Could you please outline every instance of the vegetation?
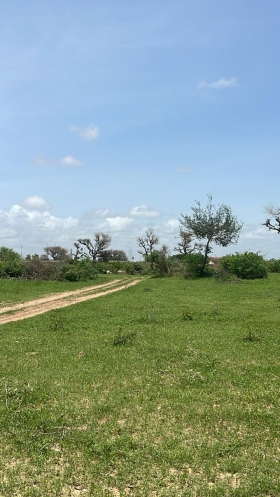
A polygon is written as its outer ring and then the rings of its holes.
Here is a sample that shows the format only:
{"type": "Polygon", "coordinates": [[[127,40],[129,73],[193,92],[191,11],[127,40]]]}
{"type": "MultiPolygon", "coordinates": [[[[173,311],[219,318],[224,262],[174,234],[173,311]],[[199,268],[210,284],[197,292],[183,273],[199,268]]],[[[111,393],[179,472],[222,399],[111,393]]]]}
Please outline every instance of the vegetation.
{"type": "Polygon", "coordinates": [[[12,249],[2,246],[0,249],[0,277],[20,277],[23,271],[22,260],[19,254],[12,249]]]}
{"type": "Polygon", "coordinates": [[[60,246],[48,246],[44,248],[44,250],[48,258],[49,256],[55,261],[61,261],[69,259],[71,257],[67,249],[64,248],[60,246]]]}
{"type": "MultiPolygon", "coordinates": [[[[22,321],[1,326],[0,374],[0,495],[28,497],[82,496],[183,497],[253,497],[276,496],[280,494],[279,471],[279,274],[270,274],[269,278],[235,284],[217,283],[213,278],[188,280],[182,278],[146,279],[138,285],[121,292],[22,321]]],[[[1,280],[0,285],[39,287],[51,282],[26,282],[18,280],[1,280]]],[[[69,283],[55,283],[70,288],[69,283]]]]}
{"type": "Polygon", "coordinates": [[[192,216],[182,215],[182,219],[180,221],[182,228],[186,230],[191,236],[199,241],[206,241],[204,248],[204,260],[200,272],[201,277],[203,274],[206,266],[208,254],[213,250],[209,244],[213,242],[216,244],[224,247],[237,242],[242,226],[233,215],[230,207],[223,204],[216,208],[212,202],[212,196],[208,194],[208,203],[205,209],[202,208],[200,202],[196,202],[197,206],[192,208],[193,213],[192,216]]]}
{"type": "Polygon", "coordinates": [[[184,230],[181,225],[179,233],[179,240],[178,245],[173,249],[181,254],[184,255],[190,254],[196,250],[200,250],[203,248],[203,244],[195,242],[194,243],[194,238],[192,233],[189,232],[184,230]]]}
{"type": "Polygon", "coordinates": [[[224,257],[220,260],[220,264],[229,274],[233,274],[242,279],[249,279],[266,278],[268,274],[268,267],[262,256],[258,253],[248,252],[238,253],[224,257]]]}
{"type": "Polygon", "coordinates": [[[280,208],[272,205],[268,206],[266,208],[267,213],[271,216],[274,217],[274,221],[271,221],[271,218],[268,218],[263,224],[271,231],[275,231],[279,233],[280,235],[280,208]]]}
{"type": "Polygon", "coordinates": [[[158,245],[160,239],[156,236],[151,228],[150,228],[146,230],[146,236],[145,238],[141,237],[138,237],[137,240],[138,246],[142,249],[137,252],[141,255],[142,255],[145,260],[150,256],[155,249],[156,245],[158,245]]]}
{"type": "Polygon", "coordinates": [[[86,238],[84,239],[79,239],[77,244],[76,242],[74,245],[76,248],[75,259],[80,259],[86,257],[90,258],[94,262],[97,260],[102,259],[102,255],[104,251],[108,248],[111,242],[111,237],[103,232],[98,232],[94,234],[94,240],[92,241],[86,238]],[[83,246],[86,248],[87,252],[84,251],[83,246]]]}

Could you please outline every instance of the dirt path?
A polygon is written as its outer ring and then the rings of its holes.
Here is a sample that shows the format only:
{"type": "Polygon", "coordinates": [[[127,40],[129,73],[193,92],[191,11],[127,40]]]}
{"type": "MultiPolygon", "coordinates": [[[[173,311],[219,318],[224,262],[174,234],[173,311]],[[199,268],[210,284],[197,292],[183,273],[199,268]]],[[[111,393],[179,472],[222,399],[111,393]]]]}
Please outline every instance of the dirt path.
{"type": "Polygon", "coordinates": [[[4,307],[0,309],[0,324],[21,320],[40,314],[47,312],[47,311],[64,307],[77,303],[102,296],[122,290],[139,283],[142,279],[136,279],[127,281],[119,280],[114,280],[108,283],[100,285],[96,285],[78,290],[69,292],[65,292],[51,295],[43,298],[14,305],[15,306],[4,307]]]}

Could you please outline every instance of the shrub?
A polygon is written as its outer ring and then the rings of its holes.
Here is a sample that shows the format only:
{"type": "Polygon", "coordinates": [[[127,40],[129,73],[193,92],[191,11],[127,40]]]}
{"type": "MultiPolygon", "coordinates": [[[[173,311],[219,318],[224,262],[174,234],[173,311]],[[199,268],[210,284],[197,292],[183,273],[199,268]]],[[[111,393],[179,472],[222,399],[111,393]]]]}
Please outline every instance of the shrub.
{"type": "Polygon", "coordinates": [[[63,264],[59,271],[58,278],[61,281],[65,280],[68,281],[83,281],[92,280],[97,277],[97,270],[94,264],[88,259],[78,261],[76,260],[71,260],[63,264]]]}
{"type": "MultiPolygon", "coordinates": [[[[188,278],[196,278],[200,276],[201,274],[201,269],[203,266],[204,260],[204,256],[202,253],[198,252],[199,253],[195,253],[187,254],[185,257],[185,277],[188,278]]],[[[210,276],[208,275],[212,272],[211,271],[208,265],[208,259],[203,274],[205,276],[210,276]]]]}
{"type": "Polygon", "coordinates": [[[15,278],[20,277],[23,271],[22,260],[19,254],[12,249],[7,248],[2,246],[0,249],[0,277],[7,278],[11,277],[15,278]]]}
{"type": "Polygon", "coordinates": [[[258,253],[248,252],[247,251],[243,253],[238,253],[231,255],[226,256],[221,259],[220,262],[221,267],[226,270],[229,274],[233,274],[242,279],[254,279],[263,278],[267,277],[268,272],[266,264],[262,256],[258,253]]]}
{"type": "Polygon", "coordinates": [[[271,259],[265,262],[267,266],[268,272],[276,273],[280,273],[280,259],[271,259]]]}
{"type": "Polygon", "coordinates": [[[59,272],[61,267],[61,263],[57,261],[48,261],[46,262],[39,259],[28,259],[23,262],[23,270],[22,277],[27,279],[38,280],[57,280],[59,272]]]}

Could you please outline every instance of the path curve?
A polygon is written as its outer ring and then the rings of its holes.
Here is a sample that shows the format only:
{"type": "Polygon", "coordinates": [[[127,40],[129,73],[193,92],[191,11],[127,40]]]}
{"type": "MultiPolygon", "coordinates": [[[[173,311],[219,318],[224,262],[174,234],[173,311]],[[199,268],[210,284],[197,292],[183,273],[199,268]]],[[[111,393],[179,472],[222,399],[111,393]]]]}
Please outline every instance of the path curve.
{"type": "Polygon", "coordinates": [[[73,291],[59,293],[38,299],[14,305],[15,306],[7,306],[0,309],[0,325],[10,322],[24,319],[44,313],[50,310],[62,308],[71,305],[91,299],[97,298],[103,296],[122,290],[135,285],[141,281],[141,279],[135,279],[126,281],[120,280],[116,280],[100,285],[96,285],[73,291]]]}

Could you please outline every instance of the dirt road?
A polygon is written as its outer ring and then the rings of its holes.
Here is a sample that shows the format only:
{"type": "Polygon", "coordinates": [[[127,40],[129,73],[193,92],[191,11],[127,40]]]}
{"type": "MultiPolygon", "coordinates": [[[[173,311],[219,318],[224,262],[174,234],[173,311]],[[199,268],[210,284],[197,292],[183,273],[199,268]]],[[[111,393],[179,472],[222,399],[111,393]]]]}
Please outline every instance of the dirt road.
{"type": "Polygon", "coordinates": [[[12,306],[4,307],[0,309],[0,324],[21,320],[40,314],[44,313],[50,310],[61,308],[91,299],[97,298],[103,296],[122,290],[139,283],[142,279],[135,279],[133,280],[113,280],[108,283],[84,288],[79,290],[54,294],[36,300],[30,301],[12,306]]]}

